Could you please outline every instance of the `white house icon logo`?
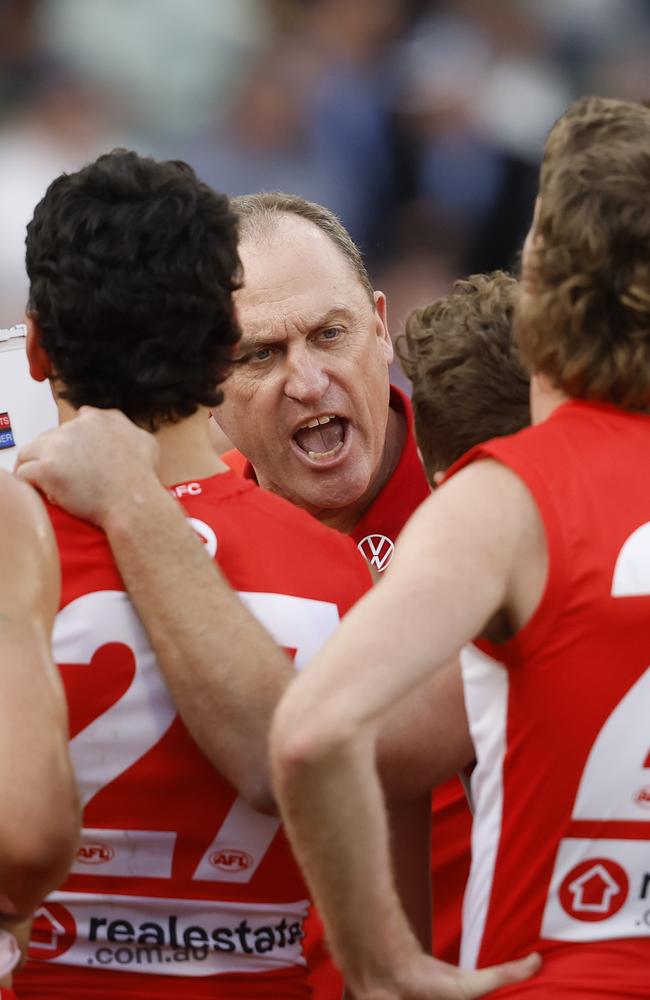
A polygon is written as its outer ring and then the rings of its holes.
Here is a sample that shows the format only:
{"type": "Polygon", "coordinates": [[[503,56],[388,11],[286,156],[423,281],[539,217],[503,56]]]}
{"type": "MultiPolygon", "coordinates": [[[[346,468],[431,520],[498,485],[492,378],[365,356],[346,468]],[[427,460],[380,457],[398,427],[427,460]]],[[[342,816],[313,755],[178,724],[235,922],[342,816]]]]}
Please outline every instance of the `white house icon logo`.
{"type": "Polygon", "coordinates": [[[573,909],[577,912],[609,913],[611,907],[612,897],[621,892],[621,888],[603,865],[598,863],[570,883],[569,890],[573,896],[573,909]]]}
{"type": "Polygon", "coordinates": [[[392,558],[394,551],[394,544],[392,540],[383,534],[370,534],[361,539],[358,544],[358,549],[367,561],[379,572],[383,572],[389,564],[392,558]]]}
{"type": "Polygon", "coordinates": [[[30,937],[29,956],[43,960],[49,960],[57,958],[73,946],[77,938],[77,930],[75,918],[67,907],[59,903],[48,900],[36,911],[30,937]]]}
{"type": "Polygon", "coordinates": [[[560,901],[565,911],[574,919],[582,921],[601,921],[610,918],[622,908],[628,896],[629,890],[629,879],[621,865],[609,859],[603,858],[593,858],[579,864],[567,873],[560,887],[559,894],[560,901]]]}
{"type": "Polygon", "coordinates": [[[31,945],[46,951],[56,951],[58,948],[58,942],[60,937],[66,934],[66,929],[47,906],[43,905],[36,911],[34,925],[31,936],[31,945]]]}

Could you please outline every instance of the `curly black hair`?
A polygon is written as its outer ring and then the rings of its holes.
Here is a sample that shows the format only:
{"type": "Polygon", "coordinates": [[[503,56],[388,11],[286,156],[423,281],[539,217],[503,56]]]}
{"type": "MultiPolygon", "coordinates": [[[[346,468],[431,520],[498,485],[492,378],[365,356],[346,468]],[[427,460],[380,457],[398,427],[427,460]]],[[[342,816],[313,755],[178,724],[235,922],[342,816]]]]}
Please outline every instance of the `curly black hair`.
{"type": "Polygon", "coordinates": [[[150,431],[193,414],[199,406],[214,407],[223,399],[218,386],[228,374],[232,350],[240,335],[233,307],[233,292],[241,286],[241,266],[237,251],[238,225],[227,198],[199,180],[190,166],[180,161],[158,162],[118,148],[73,174],[62,174],[50,185],[27,228],[26,262],[30,283],[29,311],[34,315],[43,347],[52,363],[61,396],[77,408],[86,404],[102,408],[117,408],[150,431]]]}

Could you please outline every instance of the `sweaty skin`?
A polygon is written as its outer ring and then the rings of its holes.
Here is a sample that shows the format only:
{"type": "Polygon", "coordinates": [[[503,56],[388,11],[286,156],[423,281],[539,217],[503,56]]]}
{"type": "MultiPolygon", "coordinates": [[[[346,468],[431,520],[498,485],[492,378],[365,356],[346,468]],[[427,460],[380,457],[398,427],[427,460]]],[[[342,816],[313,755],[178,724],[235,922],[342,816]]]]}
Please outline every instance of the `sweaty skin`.
{"type": "MultiPolygon", "coordinates": [[[[50,652],[50,638],[59,596],[59,566],[52,532],[40,499],[30,487],[4,472],[0,472],[0,565],[4,568],[0,580],[0,759],[2,773],[2,809],[0,813],[0,928],[17,938],[22,949],[26,947],[32,914],[43,896],[63,880],[71,864],[78,841],[80,816],[76,787],[68,753],[68,723],[63,689],[50,652]]],[[[5,937],[0,962],[6,968],[5,959],[16,945],[5,937]]],[[[9,985],[10,977],[0,978],[0,986],[9,985]]],[[[18,950],[9,964],[20,956],[18,950]]]]}
{"type": "Polygon", "coordinates": [[[257,239],[245,238],[239,246],[246,282],[235,298],[242,335],[233,370],[224,386],[225,399],[214,415],[232,442],[252,463],[261,486],[281,495],[339,530],[349,530],[391,475],[401,453],[405,432],[404,422],[389,406],[388,367],[394,356],[386,321],[386,305],[383,293],[375,292],[373,302],[345,256],[317,226],[297,216],[279,215],[271,232],[257,239]]]}

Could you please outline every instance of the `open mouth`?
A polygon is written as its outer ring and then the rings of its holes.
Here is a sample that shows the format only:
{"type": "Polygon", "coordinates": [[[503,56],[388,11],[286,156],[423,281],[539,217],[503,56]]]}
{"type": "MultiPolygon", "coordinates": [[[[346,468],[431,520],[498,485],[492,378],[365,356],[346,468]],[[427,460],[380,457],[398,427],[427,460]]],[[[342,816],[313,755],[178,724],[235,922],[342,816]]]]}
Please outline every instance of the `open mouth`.
{"type": "Polygon", "coordinates": [[[324,415],[311,419],[296,431],[292,437],[298,448],[302,451],[313,461],[326,461],[332,459],[342,448],[345,441],[347,421],[343,418],[335,415],[324,415]]]}

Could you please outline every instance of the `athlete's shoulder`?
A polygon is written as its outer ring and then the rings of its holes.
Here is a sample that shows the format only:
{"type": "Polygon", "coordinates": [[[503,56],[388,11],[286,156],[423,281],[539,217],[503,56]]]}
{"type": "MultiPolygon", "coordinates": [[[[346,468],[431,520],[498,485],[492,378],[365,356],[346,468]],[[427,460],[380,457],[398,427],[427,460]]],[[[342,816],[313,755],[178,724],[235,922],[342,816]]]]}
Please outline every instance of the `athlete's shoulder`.
{"type": "Polygon", "coordinates": [[[16,534],[21,535],[18,540],[21,545],[32,543],[37,544],[43,532],[47,530],[47,517],[44,505],[35,489],[27,483],[8,472],[0,468],[0,522],[2,526],[2,535],[10,541],[16,539],[16,534]]]}
{"type": "Polygon", "coordinates": [[[184,492],[181,501],[196,530],[203,536],[209,535],[217,559],[235,589],[264,589],[294,593],[348,605],[369,587],[370,581],[368,570],[354,543],[349,537],[323,525],[303,510],[231,472],[216,475],[195,485],[202,493],[184,492]]]}
{"type": "Polygon", "coordinates": [[[35,490],[31,486],[7,472],[0,470],[0,563],[3,569],[0,591],[5,611],[10,605],[18,611],[36,610],[36,606],[49,606],[51,594],[55,603],[58,590],[58,564],[55,541],[43,503],[35,490]]]}
{"type": "Polygon", "coordinates": [[[78,543],[83,544],[88,540],[105,540],[105,536],[100,529],[86,521],[81,520],[45,497],[43,500],[46,512],[57,539],[57,545],[78,543]]]}
{"type": "Polygon", "coordinates": [[[99,590],[124,590],[124,585],[116,565],[106,536],[99,528],[70,514],[46,499],[45,504],[56,542],[61,569],[61,603],[62,607],[81,595],[99,590]]]}
{"type": "Polygon", "coordinates": [[[305,544],[323,546],[330,552],[338,551],[343,552],[354,550],[355,547],[347,536],[323,524],[310,514],[287,500],[255,485],[246,495],[246,501],[252,517],[263,523],[272,524],[275,530],[289,536],[299,536],[305,544]]]}

